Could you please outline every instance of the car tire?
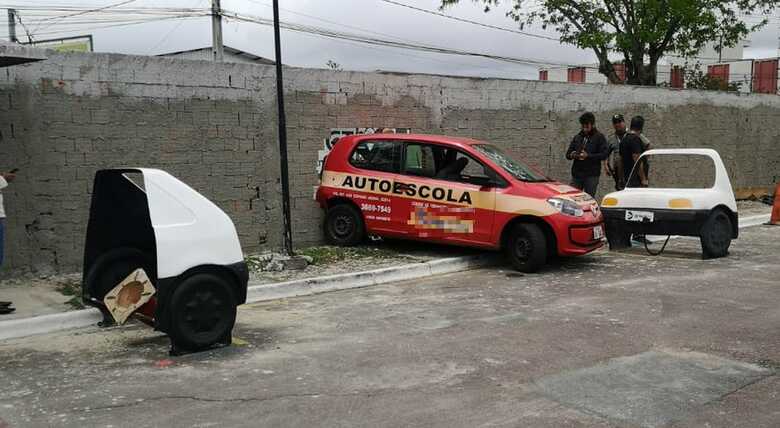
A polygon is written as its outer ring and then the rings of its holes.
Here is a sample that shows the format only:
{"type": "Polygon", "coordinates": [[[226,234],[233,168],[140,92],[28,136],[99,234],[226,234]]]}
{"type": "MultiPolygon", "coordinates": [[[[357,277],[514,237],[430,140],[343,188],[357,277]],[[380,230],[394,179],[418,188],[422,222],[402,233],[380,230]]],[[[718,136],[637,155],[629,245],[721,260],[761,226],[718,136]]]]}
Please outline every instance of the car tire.
{"type": "Polygon", "coordinates": [[[700,234],[700,239],[704,258],[707,259],[723,257],[727,255],[731,243],[733,230],[731,221],[727,213],[719,209],[712,212],[707,219],[701,229],[700,234]]]}
{"type": "Polygon", "coordinates": [[[143,252],[135,248],[129,247],[120,247],[112,250],[102,255],[96,259],[85,278],[85,294],[102,302],[105,295],[115,287],[129,275],[138,268],[142,268],[150,278],[153,274],[151,267],[152,264],[143,252]]]}
{"type": "Polygon", "coordinates": [[[229,344],[236,317],[237,308],[231,285],[228,281],[217,275],[206,273],[198,273],[184,279],[175,289],[170,302],[171,319],[168,333],[176,349],[191,351],[197,351],[209,348],[218,343],[229,344]]]}
{"type": "Polygon", "coordinates": [[[535,272],[545,264],[547,259],[547,243],[544,233],[538,225],[525,223],[514,225],[510,232],[506,244],[505,249],[508,259],[516,270],[528,273],[535,272]]]}
{"type": "Polygon", "coordinates": [[[325,231],[326,239],[330,244],[340,246],[353,246],[361,242],[365,235],[365,224],[361,213],[355,206],[348,204],[339,204],[328,209],[325,220],[325,231]]]}

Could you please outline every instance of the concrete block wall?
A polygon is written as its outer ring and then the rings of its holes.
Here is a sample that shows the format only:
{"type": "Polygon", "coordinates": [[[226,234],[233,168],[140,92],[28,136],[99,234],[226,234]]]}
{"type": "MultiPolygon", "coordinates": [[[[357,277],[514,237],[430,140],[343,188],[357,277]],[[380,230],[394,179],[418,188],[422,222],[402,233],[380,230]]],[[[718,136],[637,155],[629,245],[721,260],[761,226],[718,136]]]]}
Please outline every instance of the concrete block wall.
{"type": "MultiPolygon", "coordinates": [[[[219,204],[235,221],[245,252],[280,246],[281,234],[274,67],[107,54],[52,54],[48,61],[0,70],[0,171],[20,167],[19,180],[5,191],[8,230],[6,267],[12,270],[59,271],[79,270],[93,176],[99,168],[134,165],[165,168],[219,204]]],[[[568,181],[570,164],[562,156],[569,141],[578,129],[577,118],[585,109],[595,112],[600,129],[608,132],[612,113],[641,114],[647,119],[646,132],[656,147],[714,147],[722,154],[736,187],[768,186],[780,179],[780,154],[774,149],[780,142],[780,98],[769,95],[746,95],[605,85],[300,69],[288,68],[285,73],[294,239],[298,246],[320,243],[322,214],[311,198],[318,180],[315,168],[318,153],[331,128],[374,127],[410,128],[415,132],[469,136],[495,142],[559,180],[568,181]]],[[[600,194],[609,191],[610,180],[603,177],[600,194]]]]}

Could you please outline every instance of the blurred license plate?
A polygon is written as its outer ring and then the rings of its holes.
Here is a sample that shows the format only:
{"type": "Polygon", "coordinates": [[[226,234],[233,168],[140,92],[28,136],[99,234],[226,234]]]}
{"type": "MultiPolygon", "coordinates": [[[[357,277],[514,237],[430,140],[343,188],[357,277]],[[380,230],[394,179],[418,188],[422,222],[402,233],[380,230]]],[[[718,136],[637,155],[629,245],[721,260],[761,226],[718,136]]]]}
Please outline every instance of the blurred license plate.
{"type": "Polygon", "coordinates": [[[593,228],[593,239],[596,240],[600,239],[604,237],[604,234],[603,227],[600,225],[593,228]]]}
{"type": "Polygon", "coordinates": [[[625,221],[644,222],[654,222],[654,212],[643,211],[625,210],[625,221]]]}

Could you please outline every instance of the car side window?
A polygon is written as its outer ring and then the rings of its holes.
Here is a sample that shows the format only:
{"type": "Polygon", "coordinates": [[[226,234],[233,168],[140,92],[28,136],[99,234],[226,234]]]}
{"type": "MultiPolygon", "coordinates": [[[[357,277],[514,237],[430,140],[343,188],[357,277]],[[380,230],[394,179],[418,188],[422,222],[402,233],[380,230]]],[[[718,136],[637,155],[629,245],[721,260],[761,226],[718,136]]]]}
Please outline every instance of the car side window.
{"type": "Polygon", "coordinates": [[[487,178],[489,177],[485,166],[484,166],[473,158],[460,152],[459,151],[456,160],[462,158],[467,158],[468,162],[465,167],[461,173],[461,177],[465,177],[470,178],[470,177],[487,178]]]}
{"type": "Polygon", "coordinates": [[[424,177],[433,178],[436,172],[436,164],[434,152],[434,148],[430,145],[418,144],[407,144],[406,148],[404,170],[404,174],[424,177]]]}
{"type": "Polygon", "coordinates": [[[358,168],[370,170],[395,173],[399,172],[400,164],[401,144],[391,141],[376,141],[368,140],[366,141],[361,141],[354,149],[350,158],[350,164],[358,168]]]}
{"type": "Polygon", "coordinates": [[[491,175],[486,166],[467,154],[455,149],[447,149],[443,151],[439,167],[434,178],[473,184],[486,182],[491,175]]]}

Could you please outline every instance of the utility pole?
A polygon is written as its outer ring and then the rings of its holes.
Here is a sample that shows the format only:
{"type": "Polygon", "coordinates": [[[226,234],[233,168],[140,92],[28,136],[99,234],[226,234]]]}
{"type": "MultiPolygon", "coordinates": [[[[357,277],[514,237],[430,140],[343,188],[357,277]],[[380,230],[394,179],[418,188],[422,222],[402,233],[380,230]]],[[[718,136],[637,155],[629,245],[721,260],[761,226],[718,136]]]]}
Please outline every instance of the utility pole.
{"type": "Polygon", "coordinates": [[[222,31],[222,14],[220,0],[212,0],[212,55],[213,62],[223,62],[224,53],[222,31]]]}
{"type": "Polygon", "coordinates": [[[278,110],[278,128],[280,155],[280,170],[282,190],[283,223],[284,245],[286,253],[290,256],[294,256],[293,249],[291,226],[290,200],[287,147],[286,120],[283,92],[283,76],[281,50],[280,35],[279,10],[278,0],[273,0],[274,33],[275,49],[276,83],[278,110]]]}
{"type": "Polygon", "coordinates": [[[16,10],[11,8],[7,9],[8,18],[9,38],[10,42],[14,43],[18,43],[18,39],[16,35],[16,10]]]}

